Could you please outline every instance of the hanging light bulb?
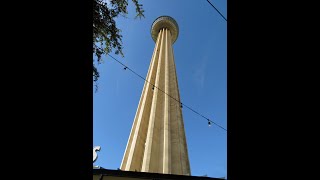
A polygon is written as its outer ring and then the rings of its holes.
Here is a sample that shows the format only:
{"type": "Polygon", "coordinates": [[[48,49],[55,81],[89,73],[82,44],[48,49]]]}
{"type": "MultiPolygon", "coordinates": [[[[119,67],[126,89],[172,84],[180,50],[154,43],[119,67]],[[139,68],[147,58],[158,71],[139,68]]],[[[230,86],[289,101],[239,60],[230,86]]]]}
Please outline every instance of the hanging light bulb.
{"type": "Polygon", "coordinates": [[[126,67],[122,68],[125,70],[128,68],[126,67]]]}
{"type": "Polygon", "coordinates": [[[153,84],[152,90],[154,90],[154,86],[153,84]]]}
{"type": "Polygon", "coordinates": [[[208,126],[211,127],[211,123],[208,119],[208,126]]]}
{"type": "Polygon", "coordinates": [[[180,107],[183,108],[182,102],[181,104],[180,102],[180,107]]]}

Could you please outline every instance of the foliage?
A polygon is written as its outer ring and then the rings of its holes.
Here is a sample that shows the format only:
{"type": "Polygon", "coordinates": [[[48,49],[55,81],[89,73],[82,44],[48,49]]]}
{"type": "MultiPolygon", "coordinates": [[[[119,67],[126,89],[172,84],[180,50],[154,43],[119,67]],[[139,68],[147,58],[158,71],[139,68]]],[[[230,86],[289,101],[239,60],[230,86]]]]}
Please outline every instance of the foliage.
{"type": "MultiPolygon", "coordinates": [[[[119,54],[123,57],[124,55],[122,51],[122,35],[120,34],[121,30],[117,28],[115,18],[119,16],[119,15],[125,17],[128,13],[127,8],[128,4],[128,0],[94,0],[93,5],[93,53],[96,57],[96,61],[93,57],[93,80],[95,83],[96,89],[97,91],[97,82],[100,76],[95,64],[100,64],[102,61],[102,55],[106,55],[110,53],[114,48],[115,54],[119,54]]],[[[138,18],[144,17],[143,12],[142,5],[138,3],[138,0],[132,0],[136,8],[136,13],[137,13],[135,18],[140,17],[138,18]]]]}

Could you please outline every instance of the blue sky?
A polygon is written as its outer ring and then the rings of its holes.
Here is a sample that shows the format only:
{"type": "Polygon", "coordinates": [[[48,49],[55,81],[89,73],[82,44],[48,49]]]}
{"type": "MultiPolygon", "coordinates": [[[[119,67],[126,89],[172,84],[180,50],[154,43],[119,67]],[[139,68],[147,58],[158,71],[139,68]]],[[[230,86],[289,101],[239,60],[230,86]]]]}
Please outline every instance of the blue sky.
{"type": "MultiPolygon", "coordinates": [[[[130,0],[127,18],[119,17],[116,25],[122,30],[124,58],[112,53],[110,54],[145,78],[147,73],[155,44],[150,35],[150,30],[153,20],[162,15],[167,15],[173,17],[179,25],[179,36],[173,47],[181,101],[198,112],[227,129],[227,23],[206,0],[189,0],[185,1],[171,0],[139,0],[143,4],[145,18],[135,19],[135,8],[130,0]]],[[[108,56],[103,58],[104,62],[98,66],[100,75],[98,92],[93,94],[93,146],[101,146],[97,160],[94,164],[109,169],[116,169],[120,166],[144,83],[144,81],[128,70],[124,70],[121,65],[108,56]]],[[[188,109],[182,109],[185,128],[192,176],[227,177],[227,133],[222,129],[214,125],[209,127],[206,120],[188,109]]],[[[227,18],[227,0],[211,0],[212,4],[227,18]]]]}

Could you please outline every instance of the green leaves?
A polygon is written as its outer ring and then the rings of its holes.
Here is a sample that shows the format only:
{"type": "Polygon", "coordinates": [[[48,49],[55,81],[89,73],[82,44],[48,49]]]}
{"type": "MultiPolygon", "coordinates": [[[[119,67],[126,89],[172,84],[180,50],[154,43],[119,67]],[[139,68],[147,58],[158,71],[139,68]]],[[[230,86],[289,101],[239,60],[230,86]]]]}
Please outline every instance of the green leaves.
{"type": "MultiPolygon", "coordinates": [[[[128,14],[127,9],[128,4],[128,0],[110,0],[107,4],[107,0],[94,0],[93,5],[93,53],[97,58],[97,64],[100,64],[101,62],[102,55],[110,53],[114,48],[115,54],[119,54],[123,57],[124,55],[122,51],[122,35],[120,34],[121,30],[117,28],[116,23],[114,19],[115,18],[120,15],[125,17],[128,14]]],[[[136,12],[137,14],[135,18],[140,17],[138,18],[144,17],[143,12],[142,5],[138,3],[138,0],[132,0],[136,8],[136,12]]],[[[97,82],[100,76],[98,71],[94,64],[95,60],[93,57],[93,81],[97,82]]]]}

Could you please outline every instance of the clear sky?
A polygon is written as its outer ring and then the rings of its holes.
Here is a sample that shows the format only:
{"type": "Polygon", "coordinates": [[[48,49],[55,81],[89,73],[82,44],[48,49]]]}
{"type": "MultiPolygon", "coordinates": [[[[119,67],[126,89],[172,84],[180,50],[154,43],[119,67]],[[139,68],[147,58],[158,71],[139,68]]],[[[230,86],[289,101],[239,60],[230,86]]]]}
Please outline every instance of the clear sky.
{"type": "MultiPolygon", "coordinates": [[[[118,17],[117,26],[122,30],[124,58],[112,53],[110,54],[142,76],[146,77],[155,44],[151,37],[150,32],[152,22],[161,15],[167,15],[173,17],[179,25],[179,36],[173,47],[181,101],[183,103],[227,129],[227,27],[227,23],[211,5],[205,0],[163,0],[159,1],[151,0],[139,0],[145,11],[145,18],[135,19],[135,10],[131,1],[129,0],[128,18],[118,17]]],[[[93,146],[102,146],[95,164],[107,169],[116,169],[120,166],[132,125],[143,87],[144,81],[128,70],[123,70],[123,66],[107,56],[103,57],[104,63],[98,66],[100,75],[98,92],[93,94],[93,146]]],[[[186,108],[182,108],[183,116],[187,141],[191,172],[192,176],[227,177],[227,132],[214,125],[209,127],[205,119],[186,108]]],[[[214,5],[227,19],[227,0],[209,0],[214,5]]]]}

